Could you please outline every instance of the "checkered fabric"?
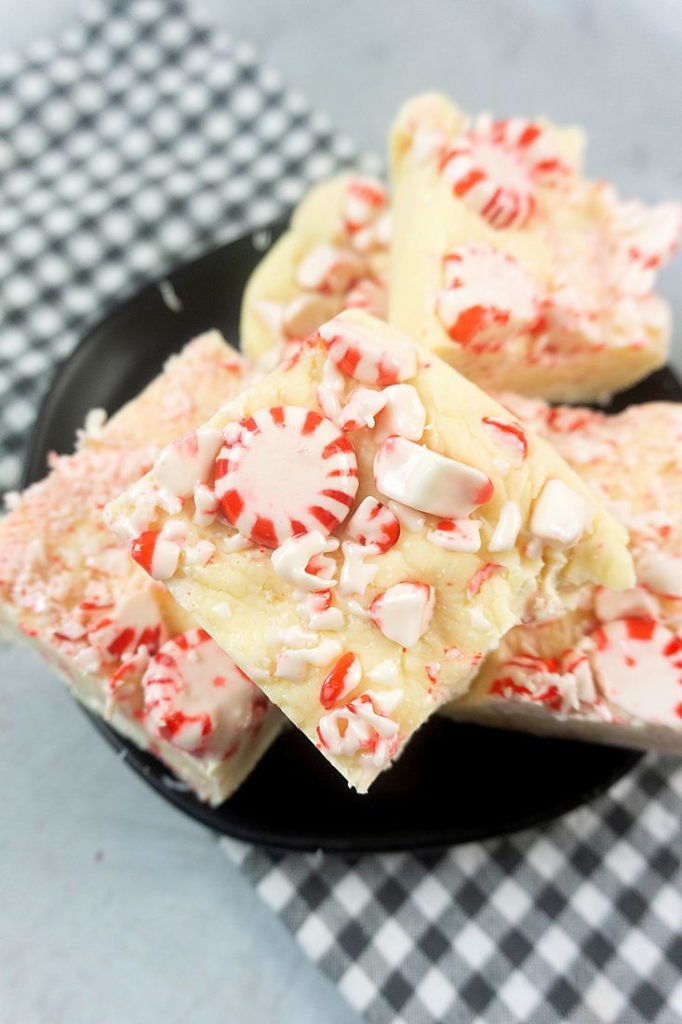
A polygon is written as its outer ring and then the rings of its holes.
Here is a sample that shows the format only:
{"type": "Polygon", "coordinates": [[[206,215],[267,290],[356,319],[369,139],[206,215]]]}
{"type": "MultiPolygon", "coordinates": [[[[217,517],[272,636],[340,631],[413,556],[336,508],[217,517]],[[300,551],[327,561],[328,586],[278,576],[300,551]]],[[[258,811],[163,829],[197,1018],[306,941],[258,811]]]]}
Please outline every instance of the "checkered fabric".
{"type": "Polygon", "coordinates": [[[67,355],[93,322],[145,282],[163,275],[173,265],[284,214],[312,181],[357,160],[353,142],[332,132],[327,116],[313,111],[301,93],[285,88],[277,72],[259,65],[251,48],[208,26],[183,4],[167,0],[129,0],[125,2],[90,3],[81,17],[55,40],[39,40],[22,55],[0,55],[0,491],[17,483],[26,438],[56,362],[67,355]]]}
{"type": "MultiPolygon", "coordinates": [[[[440,855],[388,855],[365,857],[351,864],[336,856],[277,855],[222,839],[227,854],[253,882],[264,901],[282,918],[308,956],[331,977],[347,1000],[373,1024],[632,1024],[673,1024],[682,1020],[682,834],[680,823],[682,768],[671,760],[647,758],[639,769],[617,784],[608,795],[544,828],[485,843],[462,846],[440,855]]],[[[457,803],[453,791],[450,814],[457,803]]]]}
{"type": "MultiPolygon", "coordinates": [[[[37,42],[24,56],[0,56],[0,488],[16,483],[25,438],[56,362],[67,355],[92,322],[141,284],[207,248],[272,220],[298,199],[311,181],[357,159],[353,143],[334,134],[325,117],[312,111],[303,96],[284,88],[277,74],[259,65],[251,49],[210,28],[181,4],[164,0],[131,0],[127,3],[93,4],[58,40],[37,42]]],[[[682,770],[663,760],[649,759],[606,797],[544,829],[435,856],[373,856],[350,864],[337,857],[270,854],[229,841],[224,846],[275,913],[279,914],[311,959],[335,981],[349,1002],[375,1024],[604,1022],[663,1024],[682,1020],[682,835],[679,823],[682,770]]]]}

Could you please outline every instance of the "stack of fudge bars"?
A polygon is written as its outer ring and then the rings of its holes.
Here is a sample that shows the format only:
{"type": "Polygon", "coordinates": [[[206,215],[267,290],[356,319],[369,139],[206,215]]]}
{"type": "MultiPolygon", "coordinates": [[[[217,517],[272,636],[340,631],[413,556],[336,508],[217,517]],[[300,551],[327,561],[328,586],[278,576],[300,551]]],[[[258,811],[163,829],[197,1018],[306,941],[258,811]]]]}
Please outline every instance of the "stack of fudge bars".
{"type": "Polygon", "coordinates": [[[91,413],[72,456],[53,456],[46,479],[8,500],[9,512],[0,524],[0,619],[11,632],[28,640],[63,674],[76,697],[144,749],[153,752],[204,800],[217,805],[238,788],[287,721],[298,727],[357,791],[365,792],[430,715],[602,742],[682,752],[682,405],[654,402],[611,416],[572,403],[598,400],[640,380],[665,361],[670,332],[669,310],[654,290],[656,270],[673,254],[682,232],[682,207],[621,201],[610,185],[585,179],[581,171],[582,135],[540,121],[468,119],[443,96],[428,94],[405,104],[390,134],[391,185],[348,174],[316,186],[294,214],[289,229],[258,266],[244,293],[240,356],[215,331],[192,341],[136,399],[109,419],[91,413]]]}

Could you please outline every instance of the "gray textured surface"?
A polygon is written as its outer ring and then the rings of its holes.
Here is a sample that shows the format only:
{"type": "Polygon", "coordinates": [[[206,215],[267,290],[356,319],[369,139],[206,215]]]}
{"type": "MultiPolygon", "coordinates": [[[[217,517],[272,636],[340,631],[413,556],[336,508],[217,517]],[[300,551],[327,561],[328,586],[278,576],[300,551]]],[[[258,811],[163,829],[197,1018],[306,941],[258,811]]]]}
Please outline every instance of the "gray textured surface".
{"type": "MultiPolygon", "coordinates": [[[[23,653],[0,650],[3,701],[0,706],[0,772],[4,785],[0,846],[0,1021],[31,1024],[174,1024],[349,1023],[356,1018],[312,967],[204,831],[177,814],[122,767],[37,660],[23,653]]],[[[584,122],[592,137],[588,166],[593,173],[613,177],[623,189],[653,200],[682,194],[682,97],[678,87],[682,10],[676,0],[577,0],[570,4],[552,0],[424,0],[418,3],[365,0],[254,0],[252,4],[207,0],[202,5],[235,34],[253,40],[267,61],[329,111],[334,121],[368,148],[380,149],[385,126],[399,101],[412,91],[435,86],[451,91],[465,107],[548,113],[560,120],[584,122]]],[[[71,0],[0,0],[0,40],[8,49],[59,27],[76,9],[71,0]]],[[[678,263],[662,282],[682,321],[682,283],[678,263]]]]}

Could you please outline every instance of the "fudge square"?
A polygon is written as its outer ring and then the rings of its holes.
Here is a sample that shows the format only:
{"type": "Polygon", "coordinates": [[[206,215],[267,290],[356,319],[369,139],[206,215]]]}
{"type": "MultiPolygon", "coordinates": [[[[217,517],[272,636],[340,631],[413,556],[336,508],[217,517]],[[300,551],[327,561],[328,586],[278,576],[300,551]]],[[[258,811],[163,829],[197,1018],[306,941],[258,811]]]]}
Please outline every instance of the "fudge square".
{"type": "Polygon", "coordinates": [[[541,733],[682,754],[682,458],[682,404],[660,402],[638,405],[612,416],[584,408],[550,407],[543,402],[504,394],[504,405],[551,442],[629,529],[637,579],[635,588],[617,593],[594,585],[585,586],[576,609],[555,622],[515,627],[487,659],[469,692],[447,709],[453,718],[541,733]]]}
{"type": "Polygon", "coordinates": [[[388,321],[431,349],[485,389],[502,388],[559,401],[591,400],[627,387],[665,362],[671,321],[667,305],[654,291],[656,271],[674,253],[682,227],[682,207],[674,202],[648,207],[636,201],[622,202],[608,183],[587,180],[580,171],[583,137],[579,131],[519,118],[493,120],[487,115],[471,121],[443,96],[429,93],[409,101],[398,115],[391,137],[393,218],[388,321]]]}
{"type": "Polygon", "coordinates": [[[103,505],[150,468],[160,449],[180,433],[200,424],[223,401],[245,386],[245,363],[216,331],[198,337],[170,359],[159,376],[106,423],[102,410],[91,412],[74,454],[50,457],[50,475],[9,501],[11,511],[0,523],[0,625],[15,638],[27,641],[63,675],[75,697],[140,747],[153,752],[202,798],[216,805],[236,790],[280,729],[283,719],[258,689],[170,597],[166,590],[140,569],[102,522],[103,505]]]}
{"type": "Polygon", "coordinates": [[[374,178],[353,174],[343,174],[313,186],[294,212],[289,228],[262,259],[249,279],[244,295],[240,328],[241,349],[248,358],[257,360],[273,347],[302,339],[345,308],[360,308],[382,318],[386,316],[388,247],[390,228],[390,213],[387,193],[381,182],[374,178]]]}
{"type": "Polygon", "coordinates": [[[107,508],[107,520],[130,545],[133,557],[167,585],[174,598],[227,652],[360,792],[364,792],[421,723],[444,702],[466,690],[482,658],[518,621],[560,612],[573,589],[592,580],[617,589],[633,585],[626,532],[551,448],[524,430],[510,414],[455,371],[383,323],[360,311],[345,311],[292,351],[288,360],[229,402],[202,428],[163,450],[151,472],[107,508]],[[214,518],[205,512],[214,493],[222,509],[214,518]]]}

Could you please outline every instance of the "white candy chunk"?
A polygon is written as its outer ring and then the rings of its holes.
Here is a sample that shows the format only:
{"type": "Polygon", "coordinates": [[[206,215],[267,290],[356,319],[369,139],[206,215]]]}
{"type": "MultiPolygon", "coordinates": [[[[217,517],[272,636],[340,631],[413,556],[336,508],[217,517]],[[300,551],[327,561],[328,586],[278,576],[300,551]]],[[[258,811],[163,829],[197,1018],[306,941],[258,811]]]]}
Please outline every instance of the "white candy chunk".
{"type": "Polygon", "coordinates": [[[320,336],[328,347],[330,357],[343,373],[359,382],[384,387],[407,380],[416,374],[418,365],[416,349],[408,338],[375,320],[360,310],[346,310],[328,323],[322,325],[319,329],[320,336]]]}
{"type": "Polygon", "coordinates": [[[639,582],[657,594],[665,597],[682,599],[682,557],[673,557],[663,552],[650,551],[644,554],[639,560],[637,568],[637,577],[639,582]]]}
{"type": "Polygon", "coordinates": [[[207,526],[213,523],[218,512],[218,500],[213,489],[204,483],[198,483],[194,489],[194,501],[195,511],[193,517],[193,522],[198,525],[203,526],[207,526]]]}
{"type": "Polygon", "coordinates": [[[615,591],[602,587],[598,587],[595,592],[594,603],[595,614],[601,623],[628,617],[654,619],[658,614],[658,606],[656,600],[642,587],[638,587],[624,591],[615,591]]]}
{"type": "Polygon", "coordinates": [[[497,523],[488,547],[490,552],[500,552],[512,550],[516,544],[522,521],[521,513],[518,504],[513,501],[507,501],[503,506],[497,523]]]}
{"type": "Polygon", "coordinates": [[[345,431],[374,427],[377,414],[383,409],[386,403],[386,391],[377,391],[361,387],[355,390],[343,408],[338,418],[338,425],[345,431]]]}
{"type": "Polygon", "coordinates": [[[381,549],[378,545],[349,542],[343,542],[342,549],[344,559],[340,573],[339,594],[346,596],[356,594],[363,596],[367,587],[371,584],[379,568],[377,564],[366,565],[365,561],[368,557],[377,555],[381,553],[381,549]]]}
{"type": "Polygon", "coordinates": [[[429,584],[406,581],[389,588],[374,599],[369,609],[370,618],[385,636],[405,648],[409,648],[415,645],[428,628],[435,606],[435,591],[429,584]]]}
{"type": "Polygon", "coordinates": [[[430,543],[445,550],[467,553],[474,553],[481,549],[480,531],[482,524],[482,520],[460,519],[446,519],[438,523],[436,529],[427,532],[427,538],[430,543]]]}
{"type": "Polygon", "coordinates": [[[274,675],[278,678],[293,681],[302,681],[305,677],[310,666],[322,667],[328,664],[342,652],[341,644],[335,640],[324,640],[315,647],[302,649],[290,648],[284,649],[277,655],[274,675]]]}
{"type": "Polygon", "coordinates": [[[154,465],[154,474],[160,485],[176,497],[185,498],[192,495],[197,484],[206,482],[212,470],[214,462],[223,441],[222,433],[214,428],[206,427],[196,431],[192,431],[162,450],[154,465]]]}
{"type": "Polygon", "coordinates": [[[341,294],[346,291],[354,279],[361,275],[364,269],[364,262],[352,252],[342,250],[324,242],[311,250],[298,266],[295,276],[299,286],[307,290],[341,294]]]}
{"type": "Polygon", "coordinates": [[[317,389],[317,399],[324,415],[337,425],[341,414],[341,397],[345,389],[346,379],[331,359],[327,359],[323,366],[321,382],[317,389]]]}
{"type": "Polygon", "coordinates": [[[629,618],[608,623],[593,634],[596,646],[591,656],[597,682],[605,697],[632,716],[643,721],[679,728],[682,685],[682,645],[679,638],[665,627],[650,620],[629,618]]]}
{"type": "Polygon", "coordinates": [[[426,412],[415,386],[407,384],[396,384],[383,389],[384,404],[382,410],[377,417],[374,436],[378,443],[392,435],[400,436],[413,441],[419,441],[423,434],[426,423],[426,412]]]}
{"type": "Polygon", "coordinates": [[[401,437],[388,437],[380,446],[375,457],[374,468],[375,483],[380,493],[414,509],[438,516],[458,519],[465,518],[476,508],[490,500],[493,494],[493,486],[489,478],[478,470],[401,437]]]}
{"type": "Polygon", "coordinates": [[[552,479],[545,484],[534,505],[530,523],[530,530],[536,536],[547,541],[567,546],[575,545],[592,522],[595,513],[586,499],[558,479],[552,479]]]}
{"type": "Polygon", "coordinates": [[[274,571],[284,580],[294,586],[310,591],[322,591],[336,586],[336,580],[324,579],[307,571],[307,567],[312,557],[336,550],[340,543],[336,540],[327,538],[318,530],[303,535],[290,538],[272,552],[271,560],[274,571]]]}

